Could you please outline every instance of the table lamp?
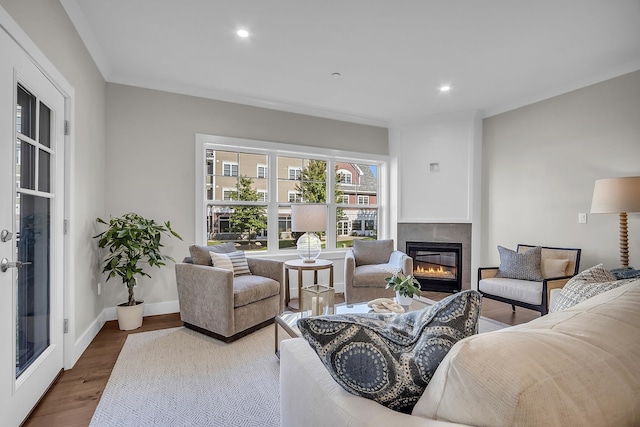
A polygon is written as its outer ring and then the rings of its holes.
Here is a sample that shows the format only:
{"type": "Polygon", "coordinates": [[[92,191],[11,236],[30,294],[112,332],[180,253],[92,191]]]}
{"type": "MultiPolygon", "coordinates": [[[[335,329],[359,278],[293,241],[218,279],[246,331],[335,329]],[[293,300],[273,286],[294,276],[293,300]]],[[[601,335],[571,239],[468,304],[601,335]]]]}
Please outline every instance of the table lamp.
{"type": "Polygon", "coordinates": [[[321,240],[315,232],[326,230],[327,205],[322,204],[295,204],[291,206],[291,223],[293,232],[306,232],[298,239],[297,246],[298,255],[302,258],[305,263],[314,263],[316,258],[320,255],[321,249],[321,240]]]}
{"type": "Polygon", "coordinates": [[[628,252],[628,236],[627,213],[635,213],[640,212],[640,176],[632,177],[609,178],[596,180],[593,195],[591,209],[591,213],[619,213],[620,247],[620,257],[621,267],[626,268],[628,264],[629,257],[628,252]]]}

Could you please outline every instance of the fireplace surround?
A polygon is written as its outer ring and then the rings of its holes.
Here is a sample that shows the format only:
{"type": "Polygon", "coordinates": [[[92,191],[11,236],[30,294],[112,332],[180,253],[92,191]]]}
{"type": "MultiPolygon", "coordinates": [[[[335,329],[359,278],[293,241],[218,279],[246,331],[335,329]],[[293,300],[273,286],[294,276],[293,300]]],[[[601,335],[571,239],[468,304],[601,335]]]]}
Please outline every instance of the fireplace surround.
{"type": "Polygon", "coordinates": [[[421,283],[421,290],[445,292],[459,292],[462,288],[462,243],[436,242],[416,242],[410,241],[406,243],[406,252],[413,260],[413,275],[421,283]]]}

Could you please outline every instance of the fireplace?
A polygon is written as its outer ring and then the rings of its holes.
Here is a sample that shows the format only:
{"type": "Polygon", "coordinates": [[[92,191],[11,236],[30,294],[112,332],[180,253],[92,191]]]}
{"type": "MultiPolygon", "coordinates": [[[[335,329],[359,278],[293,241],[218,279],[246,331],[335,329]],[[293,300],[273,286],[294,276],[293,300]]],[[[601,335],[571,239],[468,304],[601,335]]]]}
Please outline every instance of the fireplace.
{"type": "Polygon", "coordinates": [[[413,260],[413,275],[420,282],[422,290],[447,292],[460,292],[462,283],[462,243],[422,242],[406,242],[406,252],[413,260]]]}

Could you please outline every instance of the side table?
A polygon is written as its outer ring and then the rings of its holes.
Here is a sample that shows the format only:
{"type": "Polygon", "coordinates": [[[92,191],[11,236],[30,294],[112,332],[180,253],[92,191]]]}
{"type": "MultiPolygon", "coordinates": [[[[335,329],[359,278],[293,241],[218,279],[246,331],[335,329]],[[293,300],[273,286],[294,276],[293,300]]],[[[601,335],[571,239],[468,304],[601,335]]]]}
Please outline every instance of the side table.
{"type": "Polygon", "coordinates": [[[333,288],[333,275],[334,271],[333,266],[333,262],[325,259],[316,259],[314,263],[306,263],[301,259],[297,259],[284,262],[285,274],[285,306],[289,306],[290,300],[290,290],[289,286],[290,282],[289,270],[297,270],[298,294],[298,310],[302,305],[302,293],[303,271],[314,271],[314,284],[318,284],[318,271],[326,269],[329,269],[329,287],[333,288]]]}

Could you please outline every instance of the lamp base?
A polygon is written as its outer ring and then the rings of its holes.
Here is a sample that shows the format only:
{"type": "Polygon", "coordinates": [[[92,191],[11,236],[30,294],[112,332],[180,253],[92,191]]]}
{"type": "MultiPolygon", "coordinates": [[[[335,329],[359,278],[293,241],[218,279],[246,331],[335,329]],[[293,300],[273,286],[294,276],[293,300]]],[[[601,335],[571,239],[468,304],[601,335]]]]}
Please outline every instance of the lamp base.
{"type": "Polygon", "coordinates": [[[316,258],[320,255],[321,251],[321,241],[319,237],[314,233],[307,232],[301,236],[298,240],[297,245],[297,250],[298,254],[304,263],[314,263],[316,258]]]}
{"type": "Polygon", "coordinates": [[[317,261],[314,259],[303,259],[303,262],[306,263],[314,263],[317,261]]]}

